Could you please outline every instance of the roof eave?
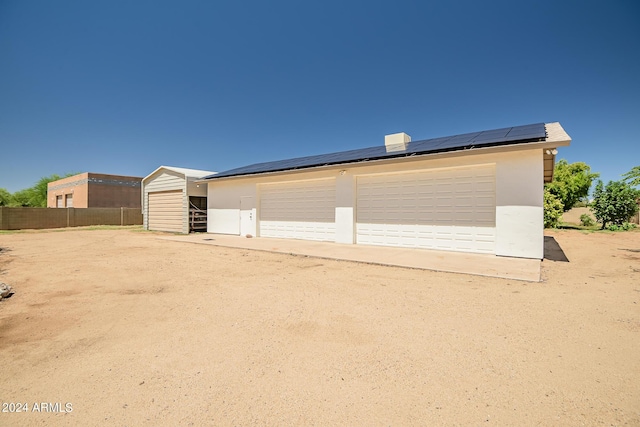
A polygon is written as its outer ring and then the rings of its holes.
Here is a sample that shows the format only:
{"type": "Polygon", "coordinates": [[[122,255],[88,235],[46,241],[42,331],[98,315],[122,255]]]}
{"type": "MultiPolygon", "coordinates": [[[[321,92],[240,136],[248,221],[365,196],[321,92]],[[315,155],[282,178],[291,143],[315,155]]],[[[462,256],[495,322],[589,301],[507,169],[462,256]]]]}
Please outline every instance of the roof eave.
{"type": "Polygon", "coordinates": [[[542,147],[546,150],[543,152],[544,178],[544,183],[552,182],[554,174],[556,152],[554,149],[561,146],[569,146],[571,142],[571,138],[557,121],[552,123],[546,123],[545,127],[547,134],[546,143],[551,145],[548,147],[542,147]]]}
{"type": "MultiPolygon", "coordinates": [[[[142,179],[143,183],[150,178],[163,169],[176,173],[182,176],[187,180],[192,182],[196,182],[193,180],[200,180],[203,176],[200,176],[192,175],[186,171],[195,171],[197,170],[193,170],[185,168],[180,168],[163,165],[156,169],[148,175],[142,179]]],[[[215,174],[218,172],[210,171],[199,171],[197,172],[202,172],[206,174],[205,176],[215,174]]]]}
{"type": "Polygon", "coordinates": [[[186,176],[184,174],[180,172],[175,170],[171,167],[163,165],[157,168],[152,172],[143,178],[142,181],[143,183],[150,178],[163,169],[172,171],[172,172],[180,174],[184,176],[186,176]]]}

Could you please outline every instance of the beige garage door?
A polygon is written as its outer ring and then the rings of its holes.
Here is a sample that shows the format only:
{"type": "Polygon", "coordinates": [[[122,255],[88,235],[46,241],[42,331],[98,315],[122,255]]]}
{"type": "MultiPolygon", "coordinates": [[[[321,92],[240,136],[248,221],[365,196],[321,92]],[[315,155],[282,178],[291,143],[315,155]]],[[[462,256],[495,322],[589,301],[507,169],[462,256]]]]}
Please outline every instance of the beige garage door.
{"type": "Polygon", "coordinates": [[[260,187],[260,236],[265,237],[287,238],[324,241],[335,241],[335,179],[316,180],[274,184],[266,184],[260,187]]]}
{"type": "Polygon", "coordinates": [[[175,191],[153,192],[148,194],[148,226],[149,230],[176,232],[183,232],[183,190],[177,190],[175,191]]]}
{"type": "Polygon", "coordinates": [[[356,237],[359,244],[408,247],[482,253],[495,253],[495,170],[493,165],[480,165],[472,167],[357,177],[357,208],[356,237]]]}

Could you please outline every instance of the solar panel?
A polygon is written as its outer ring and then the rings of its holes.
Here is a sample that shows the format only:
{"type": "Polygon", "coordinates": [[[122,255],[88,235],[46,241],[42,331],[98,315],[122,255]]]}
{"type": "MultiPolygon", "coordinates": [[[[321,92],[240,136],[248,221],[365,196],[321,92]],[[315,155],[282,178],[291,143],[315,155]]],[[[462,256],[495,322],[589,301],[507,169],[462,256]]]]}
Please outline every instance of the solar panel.
{"type": "Polygon", "coordinates": [[[469,142],[477,143],[488,142],[498,140],[505,138],[511,129],[510,128],[504,129],[482,132],[475,137],[469,142]]]}
{"type": "Polygon", "coordinates": [[[544,123],[535,124],[505,128],[491,130],[410,142],[406,151],[387,152],[384,145],[360,149],[268,162],[258,163],[226,171],[202,178],[208,180],[226,177],[290,170],[328,165],[348,163],[360,161],[408,156],[469,149],[514,143],[522,144],[540,141],[547,137],[544,123]]]}

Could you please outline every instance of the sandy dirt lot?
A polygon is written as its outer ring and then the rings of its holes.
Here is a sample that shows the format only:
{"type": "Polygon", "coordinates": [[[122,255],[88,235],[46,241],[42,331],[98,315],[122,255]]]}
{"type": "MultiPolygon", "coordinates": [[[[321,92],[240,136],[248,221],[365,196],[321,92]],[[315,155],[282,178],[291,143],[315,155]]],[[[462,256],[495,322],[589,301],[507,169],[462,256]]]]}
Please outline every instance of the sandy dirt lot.
{"type": "Polygon", "coordinates": [[[92,426],[222,425],[472,425],[519,426],[640,425],[640,232],[611,234],[564,231],[549,232],[569,260],[544,260],[541,284],[353,263],[160,240],[157,234],[132,230],[83,230],[0,234],[0,281],[13,285],[16,295],[0,302],[1,426],[55,425],[92,426]]]}

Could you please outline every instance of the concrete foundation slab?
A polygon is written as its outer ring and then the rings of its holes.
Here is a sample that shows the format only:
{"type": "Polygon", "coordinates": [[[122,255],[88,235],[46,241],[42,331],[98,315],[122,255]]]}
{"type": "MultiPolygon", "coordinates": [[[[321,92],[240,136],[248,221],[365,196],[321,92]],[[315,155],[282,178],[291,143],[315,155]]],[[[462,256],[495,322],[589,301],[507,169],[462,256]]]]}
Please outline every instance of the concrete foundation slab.
{"type": "Polygon", "coordinates": [[[253,250],[257,250],[322,258],[438,271],[494,277],[534,282],[539,282],[541,261],[536,259],[515,258],[490,255],[420,249],[344,244],[288,239],[262,238],[249,238],[231,235],[211,234],[191,234],[182,236],[175,235],[159,237],[165,240],[177,241],[253,250]]]}

